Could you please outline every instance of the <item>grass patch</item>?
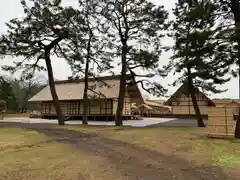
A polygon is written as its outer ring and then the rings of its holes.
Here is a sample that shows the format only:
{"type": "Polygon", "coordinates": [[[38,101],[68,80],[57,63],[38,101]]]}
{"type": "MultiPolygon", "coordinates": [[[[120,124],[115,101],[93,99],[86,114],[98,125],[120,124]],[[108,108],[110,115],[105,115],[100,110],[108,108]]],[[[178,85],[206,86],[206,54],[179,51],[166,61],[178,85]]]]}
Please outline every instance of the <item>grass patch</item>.
{"type": "Polygon", "coordinates": [[[32,180],[70,180],[74,179],[85,180],[98,180],[103,179],[110,180],[114,179],[119,180],[123,179],[121,175],[105,158],[87,153],[87,152],[76,150],[66,145],[57,143],[42,135],[35,131],[24,130],[15,128],[1,128],[0,135],[0,142],[2,150],[0,152],[0,157],[1,161],[0,166],[0,180],[17,180],[21,179],[32,180]]]}
{"type": "MultiPolygon", "coordinates": [[[[1,160],[0,167],[0,180],[13,180],[17,179],[38,180],[42,179],[57,180],[68,180],[72,179],[89,180],[113,180],[111,179],[121,180],[126,179],[125,175],[121,173],[109,159],[104,156],[90,153],[92,152],[80,150],[81,148],[77,149],[71,146],[57,142],[58,138],[48,137],[35,131],[17,128],[0,128],[0,156],[1,160]]],[[[209,139],[202,135],[205,129],[191,128],[142,128],[120,127],[78,126],[70,125],[62,127],[57,126],[52,128],[62,128],[82,132],[87,134],[94,133],[101,137],[116,140],[154,151],[158,152],[169,157],[173,156],[179,159],[191,162],[197,166],[205,166],[210,167],[214,165],[222,166],[224,169],[231,168],[240,168],[240,140],[232,140],[209,139]]],[[[121,152],[121,147],[117,147],[121,152]]],[[[64,132],[68,137],[67,132],[64,132]]]]}
{"type": "Polygon", "coordinates": [[[7,149],[14,147],[15,147],[34,144],[39,142],[48,140],[48,138],[44,136],[42,136],[40,137],[38,133],[34,131],[28,131],[22,130],[15,128],[1,128],[0,141],[0,150],[7,149]]]}
{"type": "Polygon", "coordinates": [[[240,168],[240,152],[234,152],[234,150],[229,150],[229,148],[227,147],[220,146],[216,146],[215,149],[214,153],[214,157],[213,157],[216,164],[226,166],[224,167],[236,168],[240,168]]]}
{"type": "Polygon", "coordinates": [[[199,165],[219,165],[227,168],[230,167],[236,168],[240,168],[240,140],[229,140],[213,139],[207,138],[204,134],[207,130],[204,128],[180,127],[148,128],[138,128],[120,127],[122,128],[114,127],[100,127],[70,126],[66,126],[63,128],[79,131],[86,133],[96,133],[106,138],[115,139],[159,152],[168,155],[174,155],[178,157],[186,160],[191,161],[199,165]]]}

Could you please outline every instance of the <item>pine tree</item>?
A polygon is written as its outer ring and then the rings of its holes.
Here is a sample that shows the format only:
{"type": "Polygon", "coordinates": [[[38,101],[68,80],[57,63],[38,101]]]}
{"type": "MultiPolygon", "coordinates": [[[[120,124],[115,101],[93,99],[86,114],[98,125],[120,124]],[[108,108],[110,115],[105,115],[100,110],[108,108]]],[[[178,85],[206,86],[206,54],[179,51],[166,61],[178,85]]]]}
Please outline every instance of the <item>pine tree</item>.
{"type": "MultiPolygon", "coordinates": [[[[222,19],[225,23],[225,26],[228,31],[232,32],[233,29],[234,31],[234,33],[232,34],[228,34],[231,36],[228,36],[229,40],[232,45],[236,45],[235,47],[237,51],[236,52],[237,55],[235,56],[237,61],[236,62],[237,65],[240,66],[240,1],[238,0],[219,0],[219,3],[215,6],[218,7],[218,17],[222,19]]],[[[238,68],[239,84],[239,99],[240,97],[240,68],[238,68]]]]}
{"type": "MultiPolygon", "coordinates": [[[[235,39],[237,43],[237,61],[238,68],[239,84],[239,99],[240,97],[240,1],[238,0],[231,0],[231,10],[234,15],[235,29],[235,39]]],[[[240,138],[240,111],[239,113],[238,120],[236,126],[235,132],[235,136],[236,138],[240,138]]]]}
{"type": "MultiPolygon", "coordinates": [[[[43,1],[31,0],[31,3],[27,4],[25,0],[22,0],[21,3],[23,7],[25,15],[23,18],[19,18],[13,19],[8,23],[7,22],[8,29],[7,33],[1,37],[0,46],[1,54],[6,55],[11,55],[16,57],[21,56],[25,58],[21,61],[15,62],[15,66],[8,67],[6,66],[3,68],[6,70],[25,70],[27,73],[29,69],[33,69],[44,70],[45,68],[39,65],[39,60],[44,60],[46,64],[48,74],[49,84],[51,92],[54,105],[56,109],[59,125],[64,125],[64,116],[61,110],[60,105],[56,91],[51,61],[51,56],[61,54],[60,48],[63,42],[67,45],[66,41],[75,37],[76,36],[76,32],[80,31],[81,27],[75,26],[76,18],[78,17],[77,21],[82,21],[81,16],[77,16],[77,12],[73,8],[69,7],[61,7],[61,0],[45,0],[43,1]]],[[[31,76],[35,73],[32,71],[33,74],[31,76]]]]}
{"type": "MultiPolygon", "coordinates": [[[[216,5],[218,8],[218,17],[223,19],[224,22],[227,22],[225,26],[227,31],[233,32],[232,31],[233,29],[234,33],[229,34],[229,36],[227,36],[229,39],[229,46],[234,48],[233,49],[235,50],[234,55],[232,52],[233,59],[237,59],[236,60],[235,62],[238,67],[238,69],[235,75],[238,76],[239,80],[238,87],[239,85],[239,99],[240,97],[240,1],[238,0],[219,0],[217,4],[216,5]]],[[[235,137],[240,138],[240,111],[239,113],[239,117],[236,125],[235,136],[235,137]]]]}
{"type": "MultiPolygon", "coordinates": [[[[158,57],[161,51],[161,47],[160,42],[163,35],[162,31],[167,28],[166,21],[168,15],[162,6],[157,6],[150,2],[146,0],[112,0],[108,1],[104,0],[98,5],[102,8],[101,14],[108,21],[102,25],[107,29],[109,29],[108,36],[110,41],[114,42],[114,49],[116,49],[116,56],[121,58],[120,65],[122,66],[121,71],[120,84],[117,110],[115,120],[115,126],[122,126],[122,117],[126,87],[129,80],[128,72],[135,77],[152,77],[156,74],[152,73],[143,75],[135,73],[137,69],[152,70],[156,71],[155,69],[158,61],[158,57]],[[141,44],[145,48],[140,52],[138,47],[129,44],[141,44]],[[146,59],[146,57],[150,58],[152,59],[146,59]]],[[[161,90],[156,92],[160,92],[164,89],[159,85],[148,88],[149,92],[155,92],[157,86],[161,90]]],[[[142,80],[135,82],[144,85],[153,84],[148,82],[146,83],[142,80]]]]}
{"type": "MultiPolygon", "coordinates": [[[[99,32],[101,17],[101,15],[97,9],[99,1],[94,0],[79,0],[79,6],[78,11],[82,11],[82,13],[84,21],[85,21],[84,28],[76,38],[72,39],[65,50],[64,56],[67,60],[73,72],[73,78],[77,78],[79,79],[82,75],[84,78],[84,94],[83,119],[82,123],[87,125],[88,118],[89,98],[93,98],[88,95],[88,91],[92,91],[95,94],[99,92],[95,92],[93,87],[89,85],[88,81],[89,77],[94,78],[96,82],[101,83],[97,78],[98,74],[106,71],[112,68],[111,63],[111,56],[112,54],[109,48],[111,44],[105,36],[107,29],[102,29],[99,32]],[[96,66],[95,70],[90,68],[91,65],[96,66]]],[[[79,21],[80,25],[83,23],[79,21]]]]}
{"type": "Polygon", "coordinates": [[[174,84],[181,82],[187,82],[188,86],[188,92],[191,97],[197,120],[198,127],[204,127],[204,125],[198,105],[196,97],[196,86],[208,91],[215,93],[226,91],[217,89],[215,84],[223,84],[231,79],[223,77],[230,71],[231,59],[225,51],[220,50],[228,47],[222,38],[225,34],[221,32],[221,27],[216,25],[216,15],[217,9],[211,0],[179,0],[174,10],[174,14],[177,19],[173,22],[172,33],[171,35],[175,41],[173,48],[174,53],[168,67],[167,66],[168,71],[172,70],[176,73],[180,73],[181,76],[174,84]]]}
{"type": "MultiPolygon", "coordinates": [[[[238,87],[239,85],[239,99],[240,97],[240,1],[238,0],[219,0],[215,2],[215,7],[219,8],[218,9],[218,13],[217,11],[216,15],[221,21],[222,26],[224,26],[224,30],[228,32],[225,37],[226,41],[227,44],[228,42],[228,49],[222,49],[222,51],[228,52],[232,59],[234,65],[237,65],[237,69],[232,70],[232,74],[236,77],[238,76],[239,80],[238,87]]],[[[239,114],[239,118],[237,122],[235,133],[236,137],[240,138],[240,111],[239,114]]]]}

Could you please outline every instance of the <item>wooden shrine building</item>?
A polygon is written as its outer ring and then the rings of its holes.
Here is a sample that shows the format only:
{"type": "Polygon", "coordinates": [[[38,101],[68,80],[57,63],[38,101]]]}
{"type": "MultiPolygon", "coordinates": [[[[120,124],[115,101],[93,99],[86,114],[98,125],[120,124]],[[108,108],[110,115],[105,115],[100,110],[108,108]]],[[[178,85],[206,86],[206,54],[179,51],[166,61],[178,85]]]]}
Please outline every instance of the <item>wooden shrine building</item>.
{"type": "MultiPolygon", "coordinates": [[[[194,107],[193,106],[191,97],[188,90],[187,83],[183,83],[183,85],[167,100],[164,104],[172,107],[172,114],[177,115],[195,115],[194,107]]],[[[196,92],[196,94],[197,102],[202,116],[203,115],[207,115],[208,113],[208,107],[213,106],[215,106],[214,102],[210,99],[202,92],[197,88],[195,86],[197,94],[196,92]]]]}
{"type": "MultiPolygon", "coordinates": [[[[113,120],[116,113],[117,108],[118,98],[120,83],[120,76],[107,76],[105,77],[98,77],[97,79],[89,78],[89,88],[88,92],[89,98],[89,119],[94,120],[113,120]]],[[[78,80],[74,80],[56,81],[55,84],[56,89],[60,103],[61,108],[65,116],[69,119],[76,119],[81,120],[83,113],[83,101],[84,83],[84,79],[80,79],[78,80]]],[[[31,103],[36,103],[41,105],[41,114],[42,118],[52,119],[57,117],[55,109],[50,91],[50,87],[47,86],[28,101],[31,103]]],[[[126,88],[125,99],[123,113],[123,118],[127,119],[131,118],[132,103],[142,104],[143,100],[142,96],[138,87],[134,79],[129,76],[128,84],[126,88]]]]}

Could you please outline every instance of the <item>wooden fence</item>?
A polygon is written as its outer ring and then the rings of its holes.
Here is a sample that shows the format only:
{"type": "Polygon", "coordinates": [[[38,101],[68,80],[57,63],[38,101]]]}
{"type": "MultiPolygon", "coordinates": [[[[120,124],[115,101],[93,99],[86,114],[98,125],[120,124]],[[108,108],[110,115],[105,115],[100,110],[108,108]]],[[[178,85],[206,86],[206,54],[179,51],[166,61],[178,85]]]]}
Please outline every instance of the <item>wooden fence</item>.
{"type": "Polygon", "coordinates": [[[210,107],[208,110],[208,136],[213,137],[234,137],[235,130],[236,126],[236,122],[234,119],[234,115],[233,108],[223,107],[210,107]]]}

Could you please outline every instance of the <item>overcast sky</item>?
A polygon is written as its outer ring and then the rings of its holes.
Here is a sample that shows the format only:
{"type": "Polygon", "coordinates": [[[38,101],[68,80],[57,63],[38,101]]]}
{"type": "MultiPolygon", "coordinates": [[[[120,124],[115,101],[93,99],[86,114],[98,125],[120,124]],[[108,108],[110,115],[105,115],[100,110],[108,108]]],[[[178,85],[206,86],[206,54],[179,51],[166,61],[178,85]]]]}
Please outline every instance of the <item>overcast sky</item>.
{"type": "MultiPolygon", "coordinates": [[[[23,15],[23,11],[20,2],[20,0],[2,0],[0,3],[0,33],[2,33],[6,32],[6,27],[5,23],[9,21],[9,20],[13,18],[20,17],[23,15]]],[[[62,59],[59,59],[55,58],[51,61],[53,62],[53,66],[54,74],[55,78],[59,80],[66,79],[67,77],[71,75],[71,71],[69,67],[66,62],[62,59]]],[[[213,98],[238,98],[238,81],[237,79],[233,79],[228,83],[226,84],[221,87],[223,89],[228,89],[228,91],[220,94],[214,95],[209,95],[213,98]]],[[[170,15],[172,18],[171,11],[174,6],[175,0],[151,0],[155,3],[159,5],[164,5],[166,10],[167,9],[170,13],[170,15]]],[[[158,81],[163,84],[167,86],[169,83],[174,81],[177,77],[171,76],[163,80],[159,78],[156,78],[156,81],[158,81]]],[[[167,52],[169,53],[165,53],[160,57],[160,61],[162,65],[167,63],[170,56],[171,56],[171,52],[167,52]]],[[[8,57],[4,59],[1,59],[0,64],[1,65],[12,62],[14,60],[10,57],[8,57]]],[[[171,95],[178,88],[176,87],[168,87],[169,91],[168,94],[171,95]]],[[[72,5],[73,6],[76,4],[76,0],[64,0],[66,1],[68,5],[72,5]]],[[[170,44],[173,42],[169,39],[167,39],[163,41],[166,44],[170,44]]],[[[1,74],[7,74],[3,72],[2,72],[1,74]]],[[[150,98],[155,98],[151,96],[150,96],[150,98]]]]}

